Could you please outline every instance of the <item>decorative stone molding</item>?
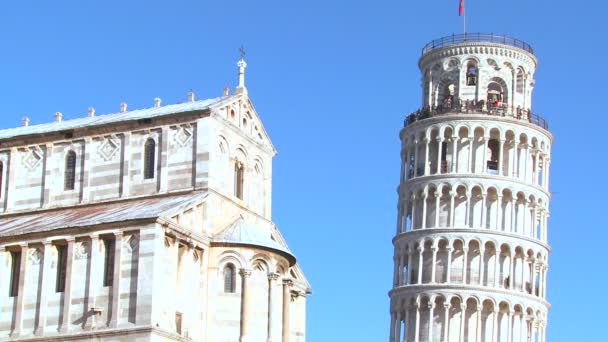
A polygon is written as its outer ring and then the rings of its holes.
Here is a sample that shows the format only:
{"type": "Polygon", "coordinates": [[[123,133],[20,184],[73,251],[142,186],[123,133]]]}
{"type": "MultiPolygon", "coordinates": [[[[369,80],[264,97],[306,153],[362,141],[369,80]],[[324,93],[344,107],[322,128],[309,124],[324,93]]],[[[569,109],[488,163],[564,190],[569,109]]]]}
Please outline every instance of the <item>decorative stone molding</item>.
{"type": "Polygon", "coordinates": [[[119,142],[114,139],[115,138],[110,137],[106,137],[103,141],[99,146],[98,151],[99,155],[106,161],[112,160],[118,151],[119,149],[119,142]]]}

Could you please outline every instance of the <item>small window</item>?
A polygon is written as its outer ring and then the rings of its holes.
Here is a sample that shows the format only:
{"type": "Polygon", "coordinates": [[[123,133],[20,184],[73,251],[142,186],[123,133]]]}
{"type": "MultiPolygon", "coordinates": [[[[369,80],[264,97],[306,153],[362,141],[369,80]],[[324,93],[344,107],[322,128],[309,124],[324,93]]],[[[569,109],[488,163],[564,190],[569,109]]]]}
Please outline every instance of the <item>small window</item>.
{"type": "Polygon", "coordinates": [[[155,152],[156,154],[155,142],[152,138],[148,138],[145,144],[144,151],[144,179],[153,179],[155,175],[155,152]]]}
{"type": "Polygon", "coordinates": [[[65,291],[66,276],[67,260],[67,249],[65,245],[58,245],[57,248],[58,256],[57,263],[56,286],[56,292],[60,293],[65,291]]]}
{"type": "Polygon", "coordinates": [[[115,239],[104,239],[103,241],[105,249],[104,264],[104,277],[103,286],[113,286],[114,268],[114,261],[115,243],[115,239]]]}
{"type": "Polygon", "coordinates": [[[475,86],[477,83],[477,76],[478,72],[476,64],[473,62],[469,62],[467,66],[466,81],[467,86],[475,86]]]}
{"type": "Polygon", "coordinates": [[[240,199],[242,200],[243,198],[244,175],[244,165],[240,162],[237,160],[235,164],[235,196],[240,199]]]}
{"type": "Polygon", "coordinates": [[[0,162],[0,197],[2,197],[3,193],[3,164],[4,163],[0,162]]]}
{"type": "Polygon", "coordinates": [[[175,313],[175,318],[176,332],[178,335],[182,335],[182,313],[178,312],[175,313]]]}
{"type": "Polygon", "coordinates": [[[230,264],[229,264],[227,265],[226,265],[223,272],[224,280],[224,292],[227,293],[234,293],[235,291],[235,269],[234,265],[230,264]]]}
{"type": "Polygon", "coordinates": [[[517,74],[516,79],[516,92],[521,94],[522,92],[523,94],[524,83],[524,79],[522,70],[520,69],[517,74]]]}
{"type": "Polygon", "coordinates": [[[11,275],[9,291],[9,296],[14,297],[18,296],[19,289],[21,256],[22,256],[21,252],[11,252],[11,275]]]}
{"type": "Polygon", "coordinates": [[[503,100],[503,90],[501,86],[497,83],[493,82],[488,85],[488,91],[487,95],[488,107],[492,108],[496,108],[500,106],[503,100]]]}
{"type": "Polygon", "coordinates": [[[498,169],[498,157],[500,145],[499,141],[496,139],[490,139],[488,142],[487,157],[486,155],[487,163],[487,169],[491,171],[497,171],[498,169]]]}
{"type": "Polygon", "coordinates": [[[74,190],[75,186],[76,164],[76,153],[73,151],[69,151],[66,156],[65,160],[64,183],[64,190],[74,190]]]}

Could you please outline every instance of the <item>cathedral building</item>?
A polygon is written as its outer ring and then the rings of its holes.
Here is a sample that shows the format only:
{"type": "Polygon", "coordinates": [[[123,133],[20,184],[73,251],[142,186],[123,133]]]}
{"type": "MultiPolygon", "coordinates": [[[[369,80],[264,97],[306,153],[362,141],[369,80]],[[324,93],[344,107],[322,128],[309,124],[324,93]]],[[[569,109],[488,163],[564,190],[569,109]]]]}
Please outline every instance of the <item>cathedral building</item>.
{"type": "Polygon", "coordinates": [[[549,246],[547,240],[547,220],[549,216],[549,170],[553,138],[544,119],[532,111],[532,93],[537,60],[529,44],[507,36],[468,33],[434,40],[424,47],[418,64],[422,75],[422,108],[407,116],[400,134],[402,167],[400,176],[397,229],[394,239],[394,266],[393,287],[389,294],[391,302],[390,342],[544,342],[549,304],[546,299],[549,246]]]}
{"type": "Polygon", "coordinates": [[[123,102],[118,113],[97,116],[92,107],[84,118],[66,120],[57,112],[53,123],[33,125],[24,117],[22,127],[0,130],[0,341],[114,341],[305,342],[306,297],[311,293],[309,284],[271,217],[272,159],[276,152],[248,95],[244,80],[245,61],[238,62],[239,82],[232,96],[226,88],[222,97],[197,101],[192,91],[182,104],[163,105],[158,97],[150,108],[130,111],[123,102]]]}

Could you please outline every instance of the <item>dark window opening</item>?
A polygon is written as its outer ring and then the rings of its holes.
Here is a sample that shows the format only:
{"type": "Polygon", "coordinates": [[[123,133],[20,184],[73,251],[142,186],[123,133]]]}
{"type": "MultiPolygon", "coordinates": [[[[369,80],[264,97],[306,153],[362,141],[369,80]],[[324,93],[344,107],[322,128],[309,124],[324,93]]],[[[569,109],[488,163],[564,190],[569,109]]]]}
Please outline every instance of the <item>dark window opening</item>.
{"type": "Polygon", "coordinates": [[[152,138],[148,138],[145,144],[144,151],[144,179],[153,179],[155,174],[154,165],[155,167],[155,142],[152,138]]]}
{"type": "Polygon", "coordinates": [[[235,291],[235,269],[234,265],[230,264],[229,264],[227,265],[226,265],[223,272],[224,280],[224,292],[227,293],[234,293],[235,291]]]}
{"type": "Polygon", "coordinates": [[[491,171],[498,171],[498,161],[499,151],[500,145],[498,140],[494,139],[490,139],[488,142],[488,147],[486,159],[487,161],[487,169],[491,171]]]}
{"type": "Polygon", "coordinates": [[[236,160],[235,167],[235,196],[240,199],[242,200],[243,198],[244,176],[244,166],[241,162],[237,161],[236,160]]]}
{"type": "Polygon", "coordinates": [[[477,83],[477,69],[476,65],[472,62],[468,64],[467,69],[466,78],[466,82],[467,86],[475,86],[477,83]]]}
{"type": "Polygon", "coordinates": [[[488,84],[488,88],[487,99],[488,107],[495,108],[499,107],[503,100],[503,91],[501,86],[497,83],[492,83],[488,84]]]}
{"type": "Polygon", "coordinates": [[[11,252],[11,274],[9,292],[9,296],[14,297],[18,296],[19,289],[20,273],[21,256],[22,256],[21,252],[11,252]]]}
{"type": "Polygon", "coordinates": [[[523,93],[524,83],[523,71],[519,70],[516,77],[516,92],[519,93],[523,93]]]}
{"type": "Polygon", "coordinates": [[[114,270],[114,261],[115,243],[115,239],[104,239],[103,241],[105,249],[104,264],[104,277],[103,286],[113,286],[114,270]]]}
{"type": "Polygon", "coordinates": [[[178,335],[182,335],[182,313],[178,312],[175,313],[175,318],[176,332],[178,335]]]}
{"type": "Polygon", "coordinates": [[[75,186],[76,166],[76,153],[73,151],[69,151],[66,156],[65,162],[64,181],[64,190],[74,190],[75,186]]]}
{"type": "Polygon", "coordinates": [[[56,285],[56,292],[64,292],[65,290],[66,277],[67,259],[67,248],[64,244],[60,246],[57,246],[58,256],[57,264],[56,285]]]}

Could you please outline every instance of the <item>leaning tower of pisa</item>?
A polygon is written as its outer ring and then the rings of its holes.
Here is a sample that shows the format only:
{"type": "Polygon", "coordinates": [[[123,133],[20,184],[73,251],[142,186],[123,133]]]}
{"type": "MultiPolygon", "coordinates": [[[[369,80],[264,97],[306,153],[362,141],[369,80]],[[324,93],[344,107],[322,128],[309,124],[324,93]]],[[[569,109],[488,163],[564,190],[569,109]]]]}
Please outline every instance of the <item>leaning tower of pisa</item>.
{"type": "Polygon", "coordinates": [[[402,163],[399,192],[397,230],[394,239],[394,274],[393,287],[389,294],[391,319],[390,342],[424,342],[429,341],[466,342],[545,342],[546,319],[549,307],[546,297],[546,277],[548,266],[547,221],[548,215],[550,150],[552,139],[546,121],[532,111],[531,99],[537,62],[530,45],[511,37],[483,34],[451,35],[431,42],[424,47],[419,62],[422,78],[422,107],[407,116],[400,134],[402,163]]]}

